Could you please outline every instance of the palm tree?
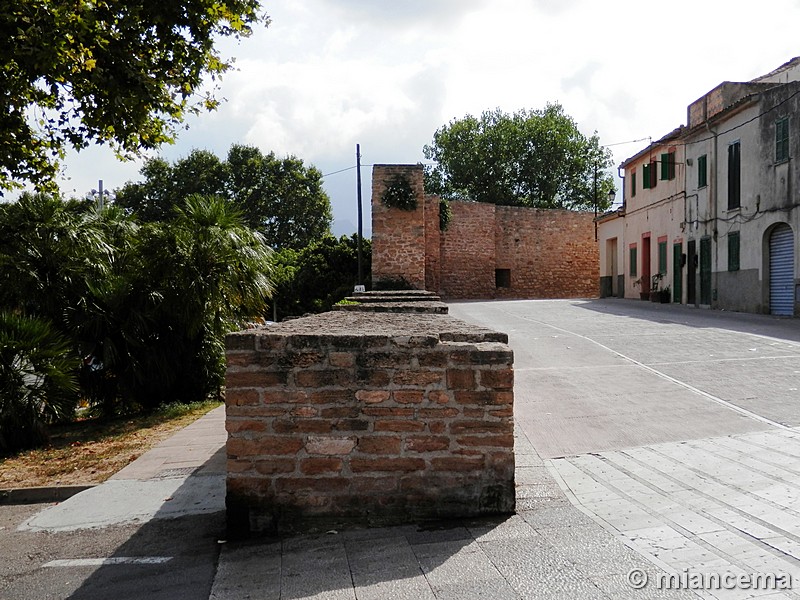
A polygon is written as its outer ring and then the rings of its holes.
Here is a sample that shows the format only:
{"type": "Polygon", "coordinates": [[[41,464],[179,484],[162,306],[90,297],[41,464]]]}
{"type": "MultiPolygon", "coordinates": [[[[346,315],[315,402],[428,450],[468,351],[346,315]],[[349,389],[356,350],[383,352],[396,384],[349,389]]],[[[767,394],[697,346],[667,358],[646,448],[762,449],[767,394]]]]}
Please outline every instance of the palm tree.
{"type": "Polygon", "coordinates": [[[75,376],[79,362],[72,352],[69,341],[61,335],[45,320],[23,316],[0,310],[0,454],[7,454],[13,451],[39,445],[48,441],[45,425],[73,417],[78,398],[75,376]]]}

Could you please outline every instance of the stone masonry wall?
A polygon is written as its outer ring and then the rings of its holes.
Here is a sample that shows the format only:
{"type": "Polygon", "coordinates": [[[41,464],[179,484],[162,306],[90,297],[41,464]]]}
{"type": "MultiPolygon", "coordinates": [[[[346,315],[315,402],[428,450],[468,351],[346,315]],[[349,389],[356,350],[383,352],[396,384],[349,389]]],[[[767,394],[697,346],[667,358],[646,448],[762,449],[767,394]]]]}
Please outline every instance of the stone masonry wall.
{"type": "Polygon", "coordinates": [[[452,217],[448,228],[444,233],[441,246],[441,273],[440,294],[446,298],[493,298],[495,287],[495,272],[497,261],[495,239],[495,205],[475,202],[451,202],[452,217]]]}
{"type": "Polygon", "coordinates": [[[228,439],[227,511],[229,527],[235,532],[302,529],[312,523],[350,521],[374,524],[512,512],[514,508],[513,405],[513,357],[505,335],[468,325],[448,316],[333,312],[227,336],[226,400],[228,439]]]}
{"type": "Polygon", "coordinates": [[[402,279],[416,289],[426,289],[426,238],[423,169],[422,165],[374,165],[372,179],[372,276],[373,284],[386,280],[397,280],[402,279]],[[380,200],[386,188],[395,176],[402,176],[407,178],[418,199],[416,210],[410,211],[387,207],[380,200]]]}
{"type": "Polygon", "coordinates": [[[598,245],[594,238],[594,213],[563,210],[551,210],[498,206],[496,212],[497,267],[511,269],[511,288],[496,288],[495,298],[549,298],[596,297],[599,293],[599,256],[598,245]]]}
{"type": "Polygon", "coordinates": [[[470,202],[451,202],[452,218],[446,232],[439,231],[438,197],[424,195],[421,165],[376,165],[373,169],[373,223],[372,266],[373,282],[402,278],[418,289],[426,289],[452,299],[547,298],[596,297],[599,293],[599,255],[594,233],[593,213],[561,210],[543,210],[470,202]],[[387,183],[397,174],[403,174],[411,181],[418,196],[418,209],[410,212],[385,207],[379,200],[387,183]],[[510,286],[497,286],[497,269],[510,271],[510,286]]]}

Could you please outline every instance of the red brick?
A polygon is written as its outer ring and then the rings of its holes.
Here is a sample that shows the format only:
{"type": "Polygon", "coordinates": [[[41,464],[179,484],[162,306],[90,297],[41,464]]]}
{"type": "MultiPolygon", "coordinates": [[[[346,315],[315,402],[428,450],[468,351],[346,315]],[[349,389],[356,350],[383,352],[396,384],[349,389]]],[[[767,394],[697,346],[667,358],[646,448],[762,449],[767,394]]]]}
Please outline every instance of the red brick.
{"type": "Polygon", "coordinates": [[[460,472],[479,471],[483,470],[486,461],[481,457],[462,457],[454,456],[452,457],[435,457],[430,459],[432,469],[435,471],[456,471],[460,472]]]}
{"type": "Polygon", "coordinates": [[[240,438],[230,438],[227,443],[227,453],[236,457],[241,457],[261,455],[295,455],[303,446],[303,440],[290,436],[264,436],[251,440],[240,438]]]}
{"type": "Polygon", "coordinates": [[[226,463],[226,469],[228,473],[240,473],[248,471],[253,469],[254,464],[251,460],[228,459],[226,463]]]}
{"type": "Polygon", "coordinates": [[[483,419],[486,415],[486,409],[482,407],[480,408],[469,407],[465,407],[463,410],[463,417],[470,419],[483,419]]]}
{"type": "Polygon", "coordinates": [[[442,385],[444,381],[444,373],[435,371],[417,371],[403,370],[395,373],[392,380],[395,385],[419,386],[424,387],[431,385],[442,385]]]}
{"type": "Polygon", "coordinates": [[[391,492],[396,490],[398,486],[398,481],[395,476],[387,477],[360,477],[352,480],[351,489],[354,495],[369,494],[380,492],[391,492]]]}
{"type": "Polygon", "coordinates": [[[447,385],[448,389],[459,390],[470,390],[475,388],[475,372],[471,369],[447,369],[447,385]]]}
{"type": "Polygon", "coordinates": [[[502,447],[513,448],[514,444],[513,434],[509,434],[480,436],[474,435],[460,436],[456,438],[456,442],[463,446],[471,446],[475,447],[479,446],[492,447],[502,447]]]}
{"type": "Polygon", "coordinates": [[[450,424],[449,429],[451,433],[456,435],[466,433],[478,434],[481,433],[486,433],[490,434],[508,432],[513,430],[513,425],[509,422],[472,421],[457,421],[450,424]]]}
{"type": "Polygon", "coordinates": [[[307,402],[308,396],[306,392],[294,391],[284,391],[266,391],[262,392],[262,399],[264,404],[294,404],[307,402]]]}
{"type": "Polygon", "coordinates": [[[300,419],[296,420],[282,419],[276,419],[273,423],[273,431],[276,433],[326,433],[332,430],[333,424],[330,420],[320,419],[300,419]]]}
{"type": "Polygon", "coordinates": [[[254,432],[264,432],[267,428],[267,421],[263,419],[255,420],[245,420],[228,418],[226,421],[226,430],[230,433],[238,433],[247,431],[254,432]]]}
{"type": "Polygon", "coordinates": [[[514,412],[513,407],[508,407],[504,408],[500,408],[492,410],[489,410],[489,415],[496,418],[508,418],[513,416],[514,412]]]}
{"type": "Polygon", "coordinates": [[[328,369],[326,370],[308,370],[295,373],[295,382],[300,387],[312,388],[346,386],[352,382],[352,377],[349,371],[344,369],[328,369]]]}
{"type": "Polygon", "coordinates": [[[293,417],[310,418],[319,416],[319,409],[309,406],[303,406],[295,408],[290,412],[293,417]]]}
{"type": "Polygon", "coordinates": [[[226,408],[226,414],[228,418],[237,417],[269,417],[282,416],[286,414],[286,408],[279,406],[234,406],[228,405],[226,408]]]}
{"type": "Polygon", "coordinates": [[[321,418],[337,419],[340,418],[357,418],[362,413],[358,407],[348,406],[339,406],[335,407],[323,408],[320,413],[321,418]]]}
{"type": "Polygon", "coordinates": [[[240,389],[235,388],[226,390],[226,406],[252,406],[260,404],[260,395],[258,390],[254,389],[240,389]]]}
{"type": "Polygon", "coordinates": [[[409,436],[405,441],[405,450],[411,452],[432,452],[443,451],[449,449],[450,443],[450,438],[445,436],[409,436]]]}
{"type": "Polygon", "coordinates": [[[334,455],[345,455],[350,453],[356,445],[357,442],[355,437],[323,437],[309,436],[308,440],[305,444],[306,450],[309,454],[334,455]]]}
{"type": "Polygon", "coordinates": [[[268,459],[254,460],[255,470],[262,475],[271,475],[288,473],[292,473],[296,467],[296,462],[294,458],[272,458],[268,459]]]}
{"type": "Polygon", "coordinates": [[[390,392],[383,390],[360,390],[356,392],[355,396],[358,401],[370,404],[380,403],[386,401],[390,398],[390,392]]]}
{"type": "Polygon", "coordinates": [[[425,462],[422,458],[394,458],[388,457],[386,458],[352,458],[350,461],[351,470],[355,473],[368,472],[396,472],[394,471],[407,472],[424,470],[425,462]]]}
{"type": "Polygon", "coordinates": [[[362,411],[365,416],[395,416],[402,417],[406,416],[409,417],[414,415],[414,408],[398,407],[365,407],[362,411]]]}
{"type": "Polygon", "coordinates": [[[442,404],[447,404],[451,401],[451,397],[449,393],[445,391],[437,390],[432,390],[428,392],[428,400],[433,403],[442,404]]]}
{"type": "Polygon", "coordinates": [[[394,390],[391,395],[395,402],[402,404],[414,404],[423,402],[425,395],[423,391],[415,390],[394,390]]]}
{"type": "Polygon", "coordinates": [[[427,352],[418,352],[417,357],[418,363],[420,367],[431,367],[442,368],[447,366],[448,361],[448,357],[447,353],[440,351],[431,351],[427,352]]]}
{"type": "Polygon", "coordinates": [[[232,388],[242,387],[261,388],[287,384],[287,372],[257,370],[259,371],[242,371],[234,372],[228,371],[226,374],[226,388],[232,388]]]}
{"type": "Polygon", "coordinates": [[[358,369],[356,372],[356,380],[358,384],[365,385],[376,388],[384,387],[388,386],[391,380],[390,373],[384,369],[358,369]]]}
{"type": "Polygon", "coordinates": [[[332,390],[315,391],[308,394],[307,400],[309,403],[316,404],[351,404],[354,400],[355,397],[353,391],[346,389],[336,389],[332,390]]]}
{"type": "Polygon", "coordinates": [[[317,475],[327,473],[337,473],[341,471],[343,462],[340,458],[323,458],[315,457],[303,459],[300,463],[300,471],[306,475],[317,475]]]}
{"type": "Polygon", "coordinates": [[[275,489],[279,492],[288,492],[292,493],[303,492],[316,492],[324,496],[333,493],[340,493],[346,491],[350,482],[346,479],[341,477],[333,477],[307,478],[279,478],[275,480],[275,489]]]}
{"type": "Polygon", "coordinates": [[[354,367],[356,359],[354,354],[350,352],[330,352],[328,355],[329,364],[333,367],[354,367]]]}
{"type": "Polygon", "coordinates": [[[394,436],[363,436],[359,438],[357,447],[358,451],[369,454],[399,454],[401,446],[401,438],[394,436]]]}
{"type": "Polygon", "coordinates": [[[428,428],[431,433],[438,434],[444,433],[446,430],[446,423],[442,421],[428,421],[428,428]]]}
{"type": "Polygon", "coordinates": [[[455,417],[459,415],[459,410],[455,408],[420,408],[417,412],[418,418],[429,419],[443,419],[455,417]]]}
{"type": "Polygon", "coordinates": [[[455,402],[462,405],[498,405],[513,404],[513,392],[477,391],[455,391],[454,396],[455,402]]]}
{"type": "Polygon", "coordinates": [[[513,369],[503,369],[501,370],[480,370],[480,382],[481,386],[494,389],[513,389],[514,381],[514,374],[513,369]]]}
{"type": "Polygon", "coordinates": [[[425,427],[425,423],[417,421],[399,420],[377,420],[374,425],[374,431],[407,432],[415,432],[424,431],[425,427]]]}
{"type": "Polygon", "coordinates": [[[285,368],[307,368],[316,365],[321,365],[326,356],[317,351],[311,350],[304,350],[302,351],[292,351],[278,356],[277,362],[280,367],[285,368]]]}

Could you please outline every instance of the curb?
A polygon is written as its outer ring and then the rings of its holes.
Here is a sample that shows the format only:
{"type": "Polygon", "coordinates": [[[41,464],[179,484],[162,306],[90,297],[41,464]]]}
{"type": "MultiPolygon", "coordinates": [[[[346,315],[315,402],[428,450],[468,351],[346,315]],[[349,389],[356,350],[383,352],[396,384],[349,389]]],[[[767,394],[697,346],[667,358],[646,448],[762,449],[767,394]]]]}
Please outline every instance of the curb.
{"type": "Polygon", "coordinates": [[[54,486],[46,487],[21,488],[13,489],[0,489],[0,505],[14,505],[53,502],[61,502],[85,490],[95,487],[98,484],[86,484],[84,485],[54,486]]]}

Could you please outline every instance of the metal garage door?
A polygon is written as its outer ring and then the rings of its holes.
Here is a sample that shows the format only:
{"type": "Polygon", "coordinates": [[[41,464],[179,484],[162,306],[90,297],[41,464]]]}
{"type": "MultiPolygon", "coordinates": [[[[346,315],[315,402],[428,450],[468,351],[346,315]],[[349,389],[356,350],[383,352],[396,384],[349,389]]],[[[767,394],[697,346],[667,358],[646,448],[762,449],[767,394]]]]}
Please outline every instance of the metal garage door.
{"type": "Polygon", "coordinates": [[[774,229],[770,237],[770,313],[774,315],[794,315],[794,242],[792,229],[787,224],[781,224],[774,229]]]}

